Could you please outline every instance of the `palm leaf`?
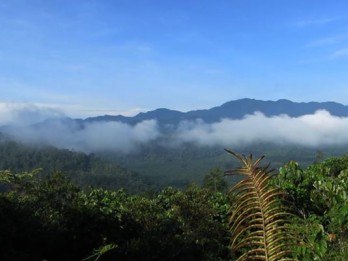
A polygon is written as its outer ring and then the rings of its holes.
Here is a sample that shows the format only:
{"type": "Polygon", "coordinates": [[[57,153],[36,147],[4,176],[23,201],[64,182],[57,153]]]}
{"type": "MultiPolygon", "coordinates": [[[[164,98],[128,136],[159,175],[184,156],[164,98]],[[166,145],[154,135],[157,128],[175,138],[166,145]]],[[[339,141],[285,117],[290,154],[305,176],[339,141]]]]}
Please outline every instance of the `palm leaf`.
{"type": "Polygon", "coordinates": [[[248,260],[270,261],[283,260],[296,260],[291,257],[291,238],[287,225],[288,223],[287,218],[289,214],[286,208],[281,203],[281,198],[285,195],[276,188],[270,186],[268,182],[272,175],[268,165],[265,167],[258,166],[264,157],[263,156],[253,162],[252,154],[248,157],[241,155],[229,150],[225,150],[241,162],[242,166],[238,168],[226,171],[225,175],[243,175],[245,178],[232,187],[230,192],[234,193],[235,197],[230,210],[231,215],[229,220],[231,235],[231,247],[232,255],[237,257],[237,261],[248,260]]]}

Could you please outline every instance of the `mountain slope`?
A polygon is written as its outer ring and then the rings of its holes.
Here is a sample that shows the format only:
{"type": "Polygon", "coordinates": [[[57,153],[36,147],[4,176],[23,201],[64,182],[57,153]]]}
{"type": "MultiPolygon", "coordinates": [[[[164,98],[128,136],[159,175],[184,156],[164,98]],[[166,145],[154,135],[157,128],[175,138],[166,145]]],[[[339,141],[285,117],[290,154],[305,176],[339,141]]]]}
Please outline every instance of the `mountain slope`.
{"type": "Polygon", "coordinates": [[[123,188],[132,193],[138,193],[154,187],[154,184],[137,173],[119,165],[102,159],[93,154],[88,155],[83,153],[64,149],[58,149],[53,147],[28,145],[12,141],[6,140],[6,138],[0,137],[0,170],[9,170],[16,173],[41,169],[40,173],[44,176],[50,175],[56,171],[60,171],[71,178],[75,182],[82,186],[90,186],[90,185],[112,189],[116,189],[123,188]]]}

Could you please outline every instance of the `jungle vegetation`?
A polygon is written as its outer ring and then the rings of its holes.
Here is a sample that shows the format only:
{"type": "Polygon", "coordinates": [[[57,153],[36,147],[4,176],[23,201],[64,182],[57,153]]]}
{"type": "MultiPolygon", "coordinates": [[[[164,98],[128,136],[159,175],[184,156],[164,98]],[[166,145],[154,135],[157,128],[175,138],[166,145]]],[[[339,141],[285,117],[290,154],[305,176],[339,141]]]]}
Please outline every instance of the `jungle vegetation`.
{"type": "MultiPolygon", "coordinates": [[[[199,260],[348,260],[348,155],[320,160],[302,168],[298,162],[290,161],[274,171],[261,161],[262,157],[255,159],[229,151],[232,155],[233,167],[228,169],[225,174],[239,175],[239,183],[230,183],[221,168],[213,168],[206,173],[201,184],[190,183],[183,188],[167,187],[144,187],[136,192],[127,188],[127,183],[121,184],[126,188],[90,186],[75,181],[74,172],[79,168],[73,164],[59,171],[59,165],[51,169],[40,169],[32,170],[28,162],[35,157],[19,158],[15,161],[28,167],[28,171],[11,168],[6,169],[5,161],[0,159],[3,169],[0,173],[0,260],[199,260]],[[256,201],[264,202],[257,206],[256,201]]],[[[85,161],[86,173],[97,170],[91,162],[101,162],[96,158],[89,158],[81,154],[81,162],[85,161]]],[[[70,158],[77,157],[74,153],[61,162],[69,162],[70,158]]]]}

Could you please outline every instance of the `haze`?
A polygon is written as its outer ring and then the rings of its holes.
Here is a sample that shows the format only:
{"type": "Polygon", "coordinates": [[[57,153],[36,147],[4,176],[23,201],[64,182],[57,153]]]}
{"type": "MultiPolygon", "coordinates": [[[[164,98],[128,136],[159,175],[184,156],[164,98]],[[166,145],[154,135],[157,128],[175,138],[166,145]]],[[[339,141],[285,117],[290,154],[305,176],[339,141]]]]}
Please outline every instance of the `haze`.
{"type": "Polygon", "coordinates": [[[184,143],[188,143],[198,146],[213,146],[228,147],[240,145],[249,145],[255,142],[264,142],[276,144],[293,144],[311,147],[348,144],[348,118],[334,116],[324,110],[320,110],[314,113],[297,117],[291,117],[283,115],[268,117],[259,112],[246,116],[241,120],[223,119],[218,122],[208,124],[202,120],[180,122],[178,126],[172,126],[170,133],[163,133],[156,120],[143,121],[133,126],[118,122],[100,122],[84,123],[83,128],[78,122],[69,120],[53,110],[42,110],[32,106],[19,108],[7,108],[8,112],[14,118],[0,122],[0,126],[8,122],[8,127],[3,131],[16,140],[27,143],[52,145],[61,148],[71,149],[91,153],[89,152],[111,151],[125,153],[134,153],[141,147],[155,141],[161,146],[177,147],[184,143]],[[49,116],[49,120],[41,122],[36,120],[49,116]]]}

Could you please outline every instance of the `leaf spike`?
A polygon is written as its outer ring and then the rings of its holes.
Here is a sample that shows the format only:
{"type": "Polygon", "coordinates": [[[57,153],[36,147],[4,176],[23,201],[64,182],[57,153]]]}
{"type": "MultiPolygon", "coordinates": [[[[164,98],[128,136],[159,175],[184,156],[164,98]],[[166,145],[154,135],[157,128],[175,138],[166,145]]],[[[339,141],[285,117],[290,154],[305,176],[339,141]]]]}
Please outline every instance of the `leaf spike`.
{"type": "Polygon", "coordinates": [[[289,234],[287,223],[287,219],[289,215],[281,200],[285,194],[269,184],[269,180],[271,179],[273,170],[269,170],[270,163],[263,167],[259,167],[260,162],[264,159],[264,155],[254,161],[251,153],[248,157],[226,149],[225,150],[241,162],[242,166],[234,169],[225,171],[225,175],[231,175],[240,174],[246,177],[230,189],[230,193],[235,194],[230,210],[230,220],[231,241],[230,245],[233,256],[237,257],[236,261],[249,260],[267,261],[286,260],[292,260],[291,255],[292,238],[288,236],[289,234]]]}

